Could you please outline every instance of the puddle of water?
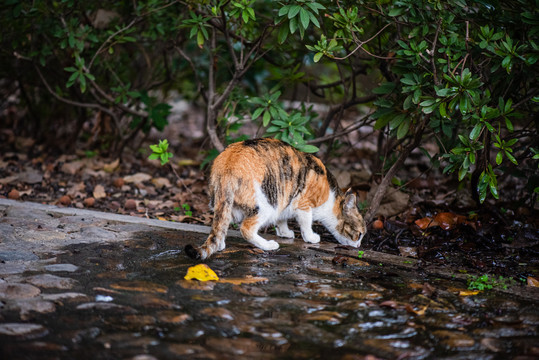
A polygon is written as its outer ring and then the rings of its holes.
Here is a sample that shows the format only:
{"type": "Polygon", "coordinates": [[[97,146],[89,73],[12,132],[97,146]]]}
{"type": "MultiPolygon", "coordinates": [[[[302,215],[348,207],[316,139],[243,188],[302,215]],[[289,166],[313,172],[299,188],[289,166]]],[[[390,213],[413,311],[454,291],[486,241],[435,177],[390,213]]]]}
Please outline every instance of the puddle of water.
{"type": "Polygon", "coordinates": [[[285,245],[276,253],[262,253],[240,241],[229,240],[227,249],[206,262],[223,279],[237,279],[229,283],[187,281],[183,279],[188,267],[196,264],[179,250],[187,243],[202,243],[205,236],[166,231],[156,231],[124,243],[69,246],[67,253],[57,258],[58,264],[73,264],[79,268],[73,272],[54,272],[58,275],[76,280],[70,289],[44,288],[34,300],[54,303],[53,312],[43,312],[38,305],[23,313],[23,304],[28,307],[28,299],[6,300],[0,311],[0,345],[2,358],[50,359],[57,358],[96,359],[174,359],[178,358],[211,359],[334,359],[361,359],[367,355],[388,359],[459,358],[487,359],[539,355],[538,337],[539,311],[536,303],[489,293],[466,297],[458,296],[454,288],[460,284],[445,280],[420,278],[411,273],[383,266],[341,266],[332,262],[332,256],[301,247],[299,241],[285,245]],[[423,285],[426,281],[434,288],[425,293],[423,285]],[[256,282],[253,277],[268,279],[256,282]]]}

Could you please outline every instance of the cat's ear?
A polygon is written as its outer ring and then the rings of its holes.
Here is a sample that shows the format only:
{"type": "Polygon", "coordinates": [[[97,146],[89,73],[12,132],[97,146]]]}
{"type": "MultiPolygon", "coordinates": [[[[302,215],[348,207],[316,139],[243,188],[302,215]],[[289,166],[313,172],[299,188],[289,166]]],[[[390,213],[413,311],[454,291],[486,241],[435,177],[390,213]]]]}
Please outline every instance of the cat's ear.
{"type": "Polygon", "coordinates": [[[356,206],[356,195],[350,190],[352,189],[348,189],[345,194],[344,208],[347,210],[350,210],[355,208],[356,206]]]}

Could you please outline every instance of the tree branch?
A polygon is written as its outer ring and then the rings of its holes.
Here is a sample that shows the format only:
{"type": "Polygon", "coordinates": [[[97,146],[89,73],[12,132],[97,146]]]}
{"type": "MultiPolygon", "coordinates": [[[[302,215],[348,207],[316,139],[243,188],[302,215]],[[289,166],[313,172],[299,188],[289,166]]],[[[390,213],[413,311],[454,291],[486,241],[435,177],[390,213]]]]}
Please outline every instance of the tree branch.
{"type": "Polygon", "coordinates": [[[413,139],[404,149],[395,163],[391,167],[383,178],[376,191],[371,201],[369,209],[364,217],[365,223],[370,223],[377,211],[391,181],[395,174],[402,166],[404,162],[411,152],[414,149],[418,146],[421,140],[425,126],[429,117],[427,114],[422,120],[416,131],[413,139]]]}

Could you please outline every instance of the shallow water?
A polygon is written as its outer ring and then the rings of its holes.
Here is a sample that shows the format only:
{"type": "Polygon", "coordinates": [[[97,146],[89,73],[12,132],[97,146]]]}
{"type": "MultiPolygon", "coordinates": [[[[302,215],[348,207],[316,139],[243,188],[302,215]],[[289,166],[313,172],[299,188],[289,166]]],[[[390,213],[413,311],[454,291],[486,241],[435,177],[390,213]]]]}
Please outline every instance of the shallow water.
{"type": "Polygon", "coordinates": [[[186,243],[202,243],[205,236],[166,231],[140,233],[136,239],[119,244],[93,244],[72,246],[54,260],[54,272],[44,270],[12,275],[7,282],[19,284],[27,291],[30,283],[41,291],[36,295],[22,298],[12,287],[4,296],[0,310],[0,346],[3,359],[190,359],[361,359],[365,358],[402,359],[501,359],[539,356],[539,308],[535,302],[493,292],[486,292],[468,296],[458,295],[466,284],[426,276],[380,264],[370,264],[350,258],[343,267],[343,260],[309,247],[299,240],[285,242],[277,252],[261,252],[236,239],[229,240],[227,249],[205,262],[220,276],[221,282],[203,282],[183,280],[188,268],[197,263],[180,252],[186,243]],[[59,278],[42,277],[46,273],[59,278]]]}

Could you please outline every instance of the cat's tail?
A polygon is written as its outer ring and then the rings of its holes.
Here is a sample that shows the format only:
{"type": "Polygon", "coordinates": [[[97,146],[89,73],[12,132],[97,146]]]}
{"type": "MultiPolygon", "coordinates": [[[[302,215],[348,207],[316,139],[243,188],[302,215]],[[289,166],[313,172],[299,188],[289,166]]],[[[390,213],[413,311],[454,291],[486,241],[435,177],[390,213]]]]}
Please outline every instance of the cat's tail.
{"type": "Polygon", "coordinates": [[[230,184],[225,188],[215,189],[213,198],[214,216],[211,231],[206,241],[199,247],[194,247],[191,245],[187,245],[184,250],[187,255],[194,259],[205,259],[212,255],[212,254],[225,248],[225,239],[229,225],[232,219],[232,210],[234,202],[234,197],[236,186],[230,184]]]}

